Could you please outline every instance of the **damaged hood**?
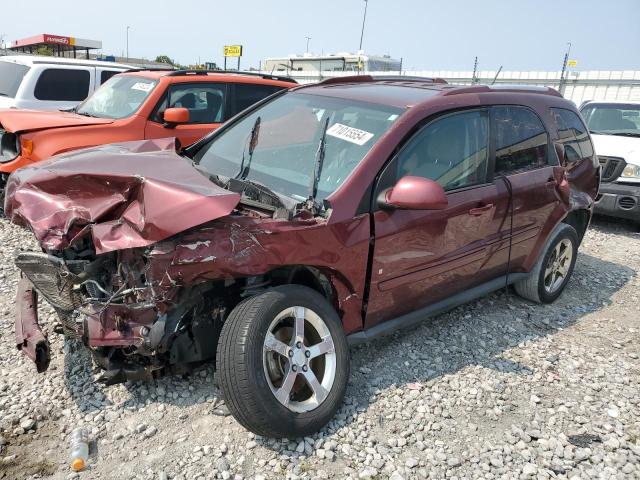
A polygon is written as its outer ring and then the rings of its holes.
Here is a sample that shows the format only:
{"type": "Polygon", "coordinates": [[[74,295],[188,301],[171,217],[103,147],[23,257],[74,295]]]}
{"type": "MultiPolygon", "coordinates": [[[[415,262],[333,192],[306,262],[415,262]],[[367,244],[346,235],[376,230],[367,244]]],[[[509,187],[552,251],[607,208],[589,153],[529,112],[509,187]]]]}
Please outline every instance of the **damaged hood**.
{"type": "Polygon", "coordinates": [[[2,128],[13,133],[32,131],[45,129],[93,125],[101,125],[113,123],[114,119],[97,118],[80,115],[70,112],[11,109],[0,109],[0,124],[2,128]]]}
{"type": "Polygon", "coordinates": [[[60,251],[90,230],[97,253],[150,245],[190,228],[228,215],[240,201],[240,195],[217,186],[197,171],[189,160],[175,153],[175,138],[106,145],[68,153],[18,170],[10,176],[6,189],[5,213],[14,223],[29,227],[45,250],[60,251]]]}

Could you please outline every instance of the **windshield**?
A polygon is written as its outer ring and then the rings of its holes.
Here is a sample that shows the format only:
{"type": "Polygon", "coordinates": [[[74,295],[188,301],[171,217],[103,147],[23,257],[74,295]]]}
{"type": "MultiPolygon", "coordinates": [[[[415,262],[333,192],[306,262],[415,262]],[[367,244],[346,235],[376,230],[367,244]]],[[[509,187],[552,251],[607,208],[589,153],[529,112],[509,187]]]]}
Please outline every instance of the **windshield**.
{"type": "Polygon", "coordinates": [[[321,151],[323,159],[317,175],[317,188],[316,201],[320,202],[339,187],[378,140],[401,114],[404,109],[317,95],[291,92],[277,98],[254,111],[232,126],[196,153],[194,160],[203,170],[223,178],[242,177],[261,184],[278,193],[300,201],[306,200],[312,191],[313,177],[321,151]]]}
{"type": "Polygon", "coordinates": [[[640,136],[640,105],[626,104],[589,104],[581,110],[581,112],[591,133],[602,134],[640,136]]]}
{"type": "Polygon", "coordinates": [[[29,69],[29,67],[22,65],[4,61],[0,61],[0,96],[14,98],[25,75],[29,69]]]}
{"type": "Polygon", "coordinates": [[[96,117],[118,119],[127,117],[135,113],[154,88],[157,82],[148,78],[133,76],[114,76],[106,82],[75,110],[78,114],[96,117]]]}

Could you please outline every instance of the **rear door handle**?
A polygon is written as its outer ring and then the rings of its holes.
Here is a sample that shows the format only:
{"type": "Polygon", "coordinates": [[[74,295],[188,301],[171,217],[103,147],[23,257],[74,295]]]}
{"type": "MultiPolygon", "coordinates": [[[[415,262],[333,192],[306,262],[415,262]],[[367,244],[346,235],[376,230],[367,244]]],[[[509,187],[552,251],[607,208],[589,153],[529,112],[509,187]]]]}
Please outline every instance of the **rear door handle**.
{"type": "Polygon", "coordinates": [[[558,183],[555,178],[549,178],[546,183],[547,188],[553,188],[557,187],[558,183]]]}
{"type": "Polygon", "coordinates": [[[494,205],[491,203],[480,207],[473,208],[469,210],[469,214],[473,216],[479,216],[488,211],[492,209],[494,205]]]}

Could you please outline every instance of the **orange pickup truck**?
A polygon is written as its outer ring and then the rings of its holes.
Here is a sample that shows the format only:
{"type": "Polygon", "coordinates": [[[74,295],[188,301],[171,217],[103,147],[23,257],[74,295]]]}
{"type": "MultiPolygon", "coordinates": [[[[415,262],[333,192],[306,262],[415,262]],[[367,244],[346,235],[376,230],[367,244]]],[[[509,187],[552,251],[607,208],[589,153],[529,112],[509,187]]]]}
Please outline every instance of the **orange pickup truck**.
{"type": "Polygon", "coordinates": [[[104,144],[135,140],[175,137],[185,146],[204,136],[229,118],[253,104],[277,92],[296,85],[295,79],[244,72],[223,72],[196,70],[136,70],[114,76],[82,103],[71,111],[42,111],[11,109],[0,109],[0,190],[2,194],[9,174],[21,167],[64,152],[104,144]]]}

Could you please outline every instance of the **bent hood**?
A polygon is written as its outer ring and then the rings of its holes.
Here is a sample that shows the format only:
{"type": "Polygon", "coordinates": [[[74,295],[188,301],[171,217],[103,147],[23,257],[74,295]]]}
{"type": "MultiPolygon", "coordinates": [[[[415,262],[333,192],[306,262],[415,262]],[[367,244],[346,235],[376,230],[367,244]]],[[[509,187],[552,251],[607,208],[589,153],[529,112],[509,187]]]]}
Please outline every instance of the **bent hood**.
{"type": "Polygon", "coordinates": [[[19,169],[10,176],[6,189],[5,214],[16,224],[29,227],[46,251],[60,251],[90,231],[97,254],[115,250],[146,246],[198,225],[228,215],[240,201],[240,195],[217,186],[197,171],[191,161],[175,153],[175,138],[106,145],[60,155],[32,166],[19,169]]]}
{"type": "Polygon", "coordinates": [[[90,125],[100,125],[113,123],[114,119],[97,118],[80,115],[70,112],[11,109],[0,109],[0,124],[2,128],[13,133],[23,132],[46,129],[90,125]]]}

